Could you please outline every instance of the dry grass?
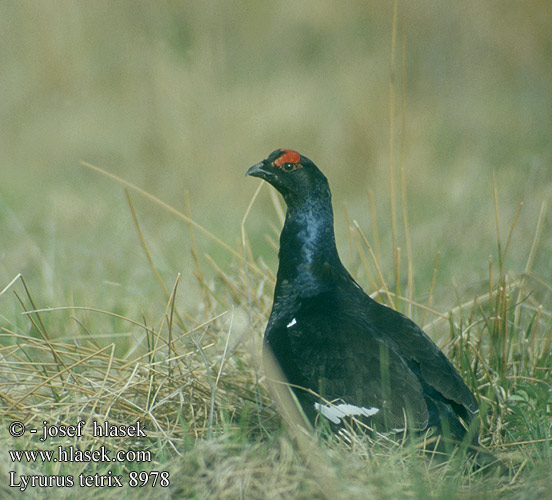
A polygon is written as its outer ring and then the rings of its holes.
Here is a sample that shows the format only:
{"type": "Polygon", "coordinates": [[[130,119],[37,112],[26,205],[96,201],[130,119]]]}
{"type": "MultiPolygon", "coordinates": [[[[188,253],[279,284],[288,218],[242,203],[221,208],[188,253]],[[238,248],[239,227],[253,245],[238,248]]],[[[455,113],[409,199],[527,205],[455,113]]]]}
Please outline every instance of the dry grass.
{"type": "MultiPolygon", "coordinates": [[[[196,255],[195,232],[217,239],[187,215],[166,207],[190,226],[195,276],[200,285],[202,299],[195,313],[182,310],[176,298],[180,279],[178,275],[171,290],[165,290],[166,302],[161,315],[152,322],[143,315],[135,318],[89,307],[40,308],[21,274],[2,291],[2,300],[12,293],[25,314],[27,327],[2,328],[1,397],[5,424],[18,419],[29,428],[41,428],[43,421],[70,425],[81,419],[87,422],[85,437],[77,442],[82,449],[98,449],[102,444],[115,451],[133,449],[150,450],[154,458],[151,464],[9,464],[19,474],[50,474],[111,473],[127,475],[130,470],[170,470],[172,486],[158,494],[202,498],[391,498],[416,496],[431,485],[434,498],[475,497],[501,483],[500,495],[515,497],[519,488],[527,488],[525,471],[532,478],[549,461],[550,419],[551,314],[538,299],[551,287],[532,275],[532,262],[538,246],[543,218],[538,219],[524,274],[509,276],[504,269],[514,225],[503,245],[498,227],[499,266],[490,263],[488,291],[442,314],[432,310],[430,300],[424,305],[392,293],[372,248],[383,245],[378,240],[371,243],[357,223],[351,226],[349,240],[368,274],[379,281],[379,298],[397,306],[405,303],[417,317],[434,316],[425,326],[433,334],[442,336],[441,343],[476,394],[482,408],[482,443],[511,466],[510,475],[498,478],[474,476],[461,460],[436,460],[423,456],[417,443],[397,443],[383,438],[371,442],[354,434],[322,442],[300,430],[286,417],[291,436],[282,431],[281,417],[267,394],[258,358],[262,328],[269,311],[274,276],[262,262],[254,259],[247,232],[247,216],[258,194],[257,190],[242,220],[242,237],[235,248],[220,244],[234,261],[224,272],[212,257],[196,255]],[[91,435],[92,420],[128,425],[139,420],[147,430],[147,439],[96,438],[91,435]],[[126,342],[106,341],[98,333],[98,316],[123,322],[126,342]],[[75,321],[81,334],[63,342],[51,333],[52,326],[75,321]]],[[[47,449],[76,442],[56,437],[41,445],[28,436],[16,439],[2,435],[7,449],[47,449]]],[[[159,277],[130,196],[126,194],[143,250],[154,276],[159,277]]],[[[530,487],[537,492],[542,485],[543,477],[530,487]]],[[[110,498],[111,492],[88,492],[110,498]]],[[[282,213],[276,200],[275,213],[282,213]]],[[[400,279],[400,261],[395,275],[400,279]]],[[[43,497],[38,488],[31,493],[43,497]]],[[[150,194],[139,192],[158,203],[150,194]]]]}

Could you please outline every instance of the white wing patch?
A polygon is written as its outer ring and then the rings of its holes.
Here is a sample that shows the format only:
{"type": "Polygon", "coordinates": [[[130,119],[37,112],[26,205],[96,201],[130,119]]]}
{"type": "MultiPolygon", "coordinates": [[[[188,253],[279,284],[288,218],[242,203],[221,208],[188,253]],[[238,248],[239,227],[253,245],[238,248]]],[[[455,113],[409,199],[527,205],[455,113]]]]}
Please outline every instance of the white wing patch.
{"type": "Polygon", "coordinates": [[[296,318],[294,318],[287,324],[286,328],[290,328],[294,326],[297,323],[296,318]]]}
{"type": "Polygon", "coordinates": [[[334,405],[323,405],[319,403],[314,403],[315,409],[322,415],[335,424],[340,424],[342,417],[353,416],[372,416],[378,413],[380,410],[374,407],[369,408],[365,407],[361,407],[345,403],[334,405]]]}

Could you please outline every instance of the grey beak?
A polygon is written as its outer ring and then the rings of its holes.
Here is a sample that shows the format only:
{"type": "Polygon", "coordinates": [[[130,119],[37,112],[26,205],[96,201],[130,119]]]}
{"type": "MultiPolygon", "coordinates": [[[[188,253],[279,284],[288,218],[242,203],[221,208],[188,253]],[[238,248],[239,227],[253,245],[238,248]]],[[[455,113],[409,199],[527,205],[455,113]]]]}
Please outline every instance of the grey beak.
{"type": "Polygon", "coordinates": [[[250,167],[246,173],[246,175],[251,176],[263,178],[266,174],[266,170],[263,170],[264,164],[264,162],[260,162],[250,167]]]}

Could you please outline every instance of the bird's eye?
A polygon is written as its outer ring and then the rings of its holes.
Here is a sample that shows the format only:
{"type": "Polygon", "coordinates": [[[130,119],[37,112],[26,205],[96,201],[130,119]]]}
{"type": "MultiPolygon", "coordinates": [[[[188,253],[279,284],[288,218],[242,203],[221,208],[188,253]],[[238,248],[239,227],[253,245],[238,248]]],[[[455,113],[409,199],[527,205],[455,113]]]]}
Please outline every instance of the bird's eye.
{"type": "Polygon", "coordinates": [[[283,165],[283,169],[286,171],[291,171],[295,168],[295,164],[291,163],[286,163],[283,165]]]}

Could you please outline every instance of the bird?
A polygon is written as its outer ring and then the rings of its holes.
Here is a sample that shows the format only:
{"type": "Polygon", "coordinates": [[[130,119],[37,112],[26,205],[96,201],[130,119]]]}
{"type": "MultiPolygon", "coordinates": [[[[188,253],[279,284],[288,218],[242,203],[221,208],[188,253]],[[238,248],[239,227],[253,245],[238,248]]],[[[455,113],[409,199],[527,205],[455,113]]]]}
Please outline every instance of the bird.
{"type": "Polygon", "coordinates": [[[309,158],[291,149],[276,149],[265,159],[249,168],[246,174],[266,181],[282,195],[287,207],[278,254],[279,261],[272,308],[264,335],[263,350],[271,351],[305,415],[312,424],[324,423],[331,428],[342,428],[349,422],[359,422],[378,433],[430,432],[458,443],[467,440],[472,442],[478,431],[477,419],[479,411],[477,400],[449,359],[416,323],[404,315],[370,298],[342,264],[336,245],[331,192],[327,178],[309,158]]]}

